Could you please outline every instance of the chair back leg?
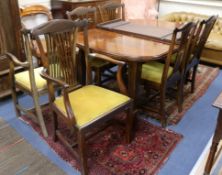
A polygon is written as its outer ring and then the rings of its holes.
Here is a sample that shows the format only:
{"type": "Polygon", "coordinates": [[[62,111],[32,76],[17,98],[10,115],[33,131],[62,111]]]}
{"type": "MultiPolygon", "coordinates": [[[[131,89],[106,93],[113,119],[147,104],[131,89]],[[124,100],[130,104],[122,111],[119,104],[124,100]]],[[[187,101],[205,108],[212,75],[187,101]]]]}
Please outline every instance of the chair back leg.
{"type": "Polygon", "coordinates": [[[177,91],[177,98],[178,108],[178,112],[182,112],[183,108],[183,97],[184,83],[183,78],[178,82],[177,86],[178,90],[177,91]]]}
{"type": "Polygon", "coordinates": [[[40,127],[44,137],[48,137],[48,134],[45,124],[43,117],[42,111],[40,106],[38,96],[36,94],[38,93],[33,93],[33,100],[35,108],[37,118],[39,122],[40,127]]]}
{"type": "Polygon", "coordinates": [[[131,136],[132,131],[131,133],[132,130],[134,119],[133,104],[131,104],[127,111],[126,126],[126,137],[125,135],[126,139],[126,143],[128,144],[131,142],[132,134],[131,136]]]}

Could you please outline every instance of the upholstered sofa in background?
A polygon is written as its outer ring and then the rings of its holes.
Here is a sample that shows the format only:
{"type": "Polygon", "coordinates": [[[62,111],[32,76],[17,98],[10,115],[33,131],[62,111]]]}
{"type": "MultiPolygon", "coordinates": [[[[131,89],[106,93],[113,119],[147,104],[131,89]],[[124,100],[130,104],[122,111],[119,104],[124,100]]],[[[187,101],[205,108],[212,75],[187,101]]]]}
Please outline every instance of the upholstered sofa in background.
{"type": "MultiPolygon", "coordinates": [[[[201,61],[222,66],[222,18],[218,18],[211,32],[201,56],[201,61]]],[[[207,16],[193,13],[183,12],[174,12],[161,17],[160,16],[160,20],[164,20],[166,21],[182,23],[187,22],[195,22],[199,20],[206,19],[209,17],[207,16]]]]}

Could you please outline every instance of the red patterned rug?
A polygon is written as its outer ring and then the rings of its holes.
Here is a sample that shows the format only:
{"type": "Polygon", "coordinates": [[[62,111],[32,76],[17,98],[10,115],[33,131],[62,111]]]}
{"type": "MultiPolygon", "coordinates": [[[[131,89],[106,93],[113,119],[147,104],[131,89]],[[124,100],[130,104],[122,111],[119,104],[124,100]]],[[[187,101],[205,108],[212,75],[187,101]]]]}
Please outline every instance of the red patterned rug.
{"type": "MultiPolygon", "coordinates": [[[[167,106],[166,104],[166,109],[168,116],[168,124],[177,124],[182,118],[188,109],[204,94],[209,87],[212,82],[217,76],[219,72],[219,68],[215,68],[203,65],[199,65],[196,77],[195,92],[193,93],[190,92],[190,83],[187,84],[184,88],[184,96],[183,111],[180,113],[179,114],[177,104],[175,98],[171,98],[168,96],[166,100],[167,106]]],[[[145,115],[156,119],[159,119],[160,116],[156,113],[152,112],[145,112],[145,115]]],[[[158,99],[155,100],[158,101],[158,99]]],[[[157,103],[153,104],[156,105],[156,104],[157,103]]]]}
{"type": "MultiPolygon", "coordinates": [[[[131,144],[124,144],[123,137],[124,133],[123,128],[117,125],[110,126],[102,132],[93,137],[87,142],[88,150],[88,166],[90,175],[143,175],[153,175],[157,173],[160,168],[165,162],[168,158],[170,154],[183,136],[172,131],[155,126],[146,121],[142,119],[138,119],[135,123],[134,136],[131,144]]],[[[55,152],[68,162],[75,168],[79,169],[79,165],[75,158],[72,156],[60,142],[53,142],[51,137],[51,133],[49,131],[49,138],[43,138],[55,152]]],[[[34,123],[30,120],[24,117],[22,118],[29,124],[42,136],[40,130],[39,126],[34,123]]],[[[45,117],[48,130],[51,131],[52,127],[51,125],[50,118],[45,117]]]]}

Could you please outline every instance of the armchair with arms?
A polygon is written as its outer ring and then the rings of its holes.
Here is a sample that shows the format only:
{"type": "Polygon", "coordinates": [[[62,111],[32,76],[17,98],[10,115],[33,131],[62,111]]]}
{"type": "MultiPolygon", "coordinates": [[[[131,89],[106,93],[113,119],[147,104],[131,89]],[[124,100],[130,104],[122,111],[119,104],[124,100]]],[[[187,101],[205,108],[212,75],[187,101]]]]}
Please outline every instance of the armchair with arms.
{"type": "MultiPolygon", "coordinates": [[[[42,5],[34,4],[36,5],[25,6],[27,7],[21,8],[20,9],[20,17],[23,30],[24,29],[28,29],[30,30],[35,27],[41,24],[51,20],[53,19],[51,12],[48,8],[42,5]]],[[[33,59],[33,60],[35,63],[35,67],[40,65],[42,64],[41,61],[38,48],[37,48],[35,40],[32,39],[31,46],[32,44],[32,50],[33,56],[35,56],[37,60],[33,59]]]]}
{"type": "MultiPolygon", "coordinates": [[[[74,21],[61,19],[62,20],[53,20],[41,26],[34,29],[32,34],[38,42],[38,44],[41,48],[41,41],[38,36],[43,35],[46,46],[48,55],[41,51],[41,56],[46,63],[46,67],[41,75],[47,80],[50,97],[50,106],[53,113],[54,132],[53,136],[55,140],[60,139],[67,147],[73,155],[79,158],[81,169],[81,174],[88,175],[87,160],[86,154],[87,148],[86,139],[92,136],[92,129],[99,128],[100,125],[109,121],[113,118],[115,114],[121,111],[126,111],[127,113],[125,120],[126,130],[125,136],[128,143],[129,142],[133,120],[132,105],[132,101],[128,96],[94,85],[90,85],[91,79],[90,63],[88,60],[88,56],[90,57],[88,46],[87,28],[88,22],[85,20],[74,21]],[[87,79],[85,87],[79,83],[77,78],[76,51],[76,40],[78,33],[78,29],[79,27],[83,28],[84,38],[84,46],[87,75],[86,79],[87,79]],[[73,134],[77,137],[76,142],[70,144],[63,135],[58,126],[62,121],[70,131],[70,134],[73,134]],[[62,87],[62,96],[55,96],[54,84],[57,84],[62,87]],[[77,152],[72,148],[78,146],[77,152]],[[50,62],[57,63],[50,66],[50,62]]],[[[106,61],[110,61],[118,65],[117,80],[120,86],[120,91],[126,95],[126,89],[121,78],[122,67],[124,62],[105,57],[106,61]]]]}
{"type": "Polygon", "coordinates": [[[109,21],[111,20],[120,19],[125,20],[125,7],[124,3],[112,2],[108,2],[104,4],[99,6],[98,7],[102,21],[103,22],[109,21]]]}
{"type": "Polygon", "coordinates": [[[40,125],[43,135],[47,138],[48,134],[43,117],[42,110],[41,108],[46,104],[40,104],[39,100],[39,96],[43,95],[43,94],[47,93],[47,84],[45,80],[40,76],[40,73],[42,69],[42,67],[34,68],[33,61],[31,45],[32,40],[31,38],[30,31],[28,30],[23,30],[23,36],[24,46],[26,58],[27,61],[23,62],[19,61],[15,56],[9,53],[6,53],[7,58],[10,60],[10,68],[9,75],[11,84],[11,88],[14,106],[15,108],[17,117],[20,117],[25,114],[25,115],[30,117],[40,125]],[[33,101],[33,108],[30,109],[24,106],[19,100],[18,94],[16,93],[17,89],[27,94],[32,97],[33,101]],[[21,72],[17,73],[15,71],[15,66],[20,66],[24,68],[26,70],[21,72]]]}

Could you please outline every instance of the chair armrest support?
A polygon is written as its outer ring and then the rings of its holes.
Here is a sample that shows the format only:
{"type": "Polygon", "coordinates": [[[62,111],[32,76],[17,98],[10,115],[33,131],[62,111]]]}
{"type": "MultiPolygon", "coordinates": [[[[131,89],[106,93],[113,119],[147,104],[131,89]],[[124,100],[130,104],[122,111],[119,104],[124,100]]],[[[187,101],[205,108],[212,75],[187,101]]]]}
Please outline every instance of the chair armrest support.
{"type": "Polygon", "coordinates": [[[56,79],[47,74],[46,68],[45,70],[44,68],[40,74],[40,76],[48,81],[52,82],[61,86],[64,88],[68,87],[70,86],[66,83],[58,79],[56,79]]]}
{"type": "Polygon", "coordinates": [[[127,89],[123,81],[122,76],[122,71],[123,67],[126,63],[124,61],[120,61],[112,58],[105,55],[104,55],[97,53],[90,53],[89,56],[89,58],[92,58],[101,59],[112,63],[118,65],[117,75],[116,75],[118,86],[120,90],[121,93],[127,95],[128,93],[127,94],[127,89]]]}
{"type": "MultiPolygon", "coordinates": [[[[52,77],[46,73],[46,69],[43,69],[41,73],[40,72],[41,77],[47,80],[48,81],[52,82],[61,86],[62,86],[62,91],[64,99],[65,108],[68,116],[70,120],[75,122],[76,123],[74,114],[72,110],[71,105],[69,98],[69,92],[79,88],[82,86],[80,85],[78,85],[74,87],[71,87],[66,83],[58,79],[56,79],[52,77]]],[[[55,96],[51,94],[53,94],[53,93],[50,86],[49,85],[50,102],[50,104],[52,104],[55,98],[55,96]]]]}
{"type": "Polygon", "coordinates": [[[21,66],[25,68],[28,68],[30,66],[29,62],[25,61],[27,62],[22,62],[18,60],[18,58],[14,56],[14,55],[10,53],[6,53],[7,58],[11,59],[9,60],[13,62],[13,64],[21,66]]]}
{"type": "Polygon", "coordinates": [[[91,58],[95,58],[104,60],[118,65],[125,65],[125,62],[123,61],[116,60],[108,56],[97,53],[89,53],[89,57],[91,58]]]}

